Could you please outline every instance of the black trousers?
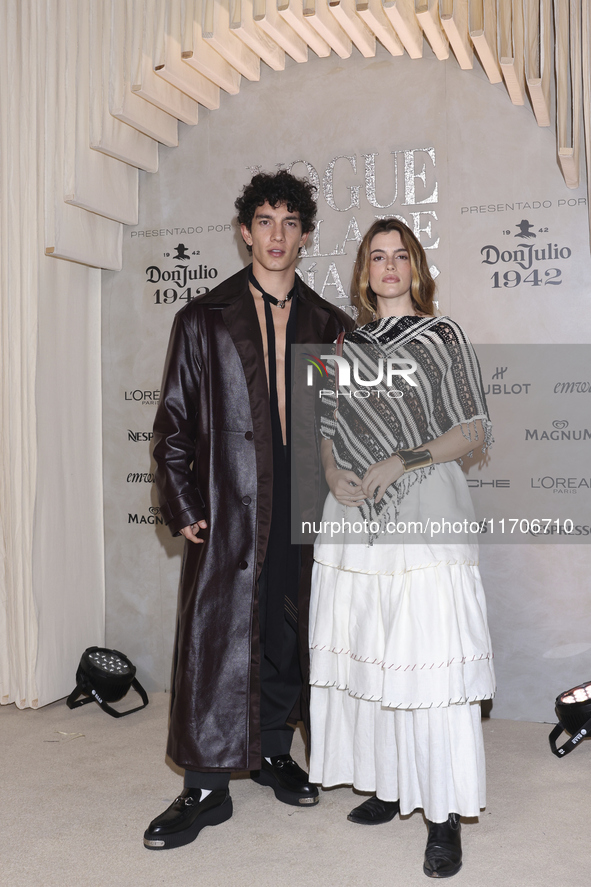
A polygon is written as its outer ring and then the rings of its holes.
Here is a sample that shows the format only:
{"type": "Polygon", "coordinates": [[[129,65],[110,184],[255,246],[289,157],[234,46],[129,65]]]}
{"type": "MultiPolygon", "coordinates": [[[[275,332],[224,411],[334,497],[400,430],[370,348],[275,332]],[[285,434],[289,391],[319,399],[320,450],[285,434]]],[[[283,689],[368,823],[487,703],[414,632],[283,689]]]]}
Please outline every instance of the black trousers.
{"type": "MultiPolygon", "coordinates": [[[[260,634],[261,638],[260,651],[260,676],[261,694],[260,713],[261,747],[263,758],[289,753],[294,731],[286,722],[292,711],[301,689],[301,676],[297,646],[297,637],[295,629],[284,619],[283,626],[283,646],[281,663],[279,669],[265,657],[265,632],[267,603],[270,594],[285,594],[283,589],[269,589],[268,584],[268,569],[266,559],[259,580],[258,590],[260,634]]],[[[185,770],[184,787],[195,787],[210,790],[222,789],[228,786],[231,771],[208,772],[185,770]]]]}

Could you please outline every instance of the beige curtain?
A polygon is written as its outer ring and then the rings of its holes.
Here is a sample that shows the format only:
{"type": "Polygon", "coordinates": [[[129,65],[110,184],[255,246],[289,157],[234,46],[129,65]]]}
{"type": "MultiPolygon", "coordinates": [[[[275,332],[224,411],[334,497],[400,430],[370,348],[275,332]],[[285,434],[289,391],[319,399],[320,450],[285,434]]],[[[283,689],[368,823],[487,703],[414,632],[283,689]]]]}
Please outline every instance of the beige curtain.
{"type": "Polygon", "coordinates": [[[38,178],[37,145],[39,140],[39,92],[43,81],[39,76],[37,4],[5,0],[0,5],[0,28],[4,43],[0,56],[0,125],[1,203],[0,304],[2,359],[0,434],[0,555],[2,562],[0,577],[0,699],[2,703],[16,702],[19,707],[38,705],[35,671],[38,632],[32,585],[33,526],[37,456],[35,404],[35,385],[37,326],[38,258],[41,248],[39,225],[41,190],[38,178]]]}
{"type": "Polygon", "coordinates": [[[52,191],[47,200],[47,172],[68,136],[59,125],[59,103],[51,86],[55,78],[51,52],[57,36],[54,0],[0,0],[0,370],[0,703],[15,703],[19,708],[40,706],[66,695],[74,687],[77,662],[86,646],[104,643],[104,582],[102,492],[100,343],[100,270],[45,256],[46,234],[68,211],[88,216],[88,226],[78,225],[78,240],[83,241],[87,228],[118,224],[64,203],[63,164],[59,164],[52,191]]]}

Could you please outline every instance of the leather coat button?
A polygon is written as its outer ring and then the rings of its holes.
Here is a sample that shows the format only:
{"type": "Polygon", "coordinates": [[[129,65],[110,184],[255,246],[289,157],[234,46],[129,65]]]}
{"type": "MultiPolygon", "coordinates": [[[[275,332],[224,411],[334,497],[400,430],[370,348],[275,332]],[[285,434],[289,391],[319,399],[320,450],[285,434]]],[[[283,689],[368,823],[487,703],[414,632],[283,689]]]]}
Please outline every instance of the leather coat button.
{"type": "Polygon", "coordinates": [[[250,496],[244,496],[242,499],[242,503],[247,506],[251,504],[251,500],[252,501],[250,496]]]}
{"type": "Polygon", "coordinates": [[[242,570],[246,570],[248,566],[248,563],[245,561],[241,561],[239,564],[239,568],[242,570]]]}
{"type": "Polygon", "coordinates": [[[253,439],[254,435],[252,431],[249,431],[245,433],[245,439],[250,441],[251,440],[253,439]]]}

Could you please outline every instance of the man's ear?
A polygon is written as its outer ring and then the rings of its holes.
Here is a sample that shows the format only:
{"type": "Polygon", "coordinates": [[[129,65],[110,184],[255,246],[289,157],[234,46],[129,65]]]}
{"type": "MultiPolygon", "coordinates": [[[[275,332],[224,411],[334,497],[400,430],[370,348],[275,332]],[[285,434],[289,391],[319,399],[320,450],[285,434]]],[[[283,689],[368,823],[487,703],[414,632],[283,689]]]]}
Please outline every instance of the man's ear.
{"type": "Polygon", "coordinates": [[[299,246],[300,248],[304,246],[306,243],[311,232],[306,232],[302,234],[302,235],[299,246]]]}
{"type": "Polygon", "coordinates": [[[245,224],[241,224],[240,227],[241,234],[245,243],[249,246],[252,246],[252,238],[251,233],[249,229],[245,224]]]}

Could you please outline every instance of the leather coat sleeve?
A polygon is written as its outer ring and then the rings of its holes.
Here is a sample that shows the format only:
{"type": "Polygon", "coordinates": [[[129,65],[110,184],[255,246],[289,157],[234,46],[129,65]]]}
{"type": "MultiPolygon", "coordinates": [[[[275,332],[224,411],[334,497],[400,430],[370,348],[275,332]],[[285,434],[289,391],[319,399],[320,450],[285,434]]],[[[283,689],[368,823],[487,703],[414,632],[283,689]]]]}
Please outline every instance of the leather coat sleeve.
{"type": "Polygon", "coordinates": [[[202,362],[196,334],[181,311],[173,323],[166,360],[159,404],[154,422],[154,457],[157,465],[155,477],[162,517],[173,534],[177,536],[182,528],[205,518],[205,507],[193,470],[197,444],[198,422],[199,390],[202,362]]]}

